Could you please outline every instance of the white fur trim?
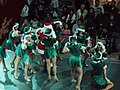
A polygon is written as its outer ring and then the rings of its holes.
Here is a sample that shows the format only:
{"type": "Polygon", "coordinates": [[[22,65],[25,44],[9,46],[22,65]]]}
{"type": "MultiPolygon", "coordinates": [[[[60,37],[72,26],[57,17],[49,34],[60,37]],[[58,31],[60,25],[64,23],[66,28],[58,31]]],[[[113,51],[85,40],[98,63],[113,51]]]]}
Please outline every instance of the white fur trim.
{"type": "Polygon", "coordinates": [[[107,68],[107,65],[106,65],[102,68],[107,68]]]}
{"type": "Polygon", "coordinates": [[[24,33],[30,33],[32,31],[32,27],[31,26],[27,32],[24,33]]]}
{"type": "Polygon", "coordinates": [[[102,59],[102,54],[103,53],[99,52],[100,53],[100,57],[98,58],[95,59],[102,59]]]}
{"type": "Polygon", "coordinates": [[[86,37],[86,40],[90,40],[90,35],[87,39],[86,37]]]}
{"type": "Polygon", "coordinates": [[[85,29],[83,29],[77,28],[77,31],[80,31],[85,32],[85,29]]]}
{"type": "Polygon", "coordinates": [[[13,32],[14,31],[16,30],[14,28],[17,26],[19,26],[19,23],[16,23],[12,28],[13,32]]]}
{"type": "Polygon", "coordinates": [[[36,48],[37,52],[40,54],[44,54],[44,50],[42,50],[37,47],[36,48]]]}
{"type": "Polygon", "coordinates": [[[100,61],[92,61],[95,63],[100,63],[100,61]]]}
{"type": "Polygon", "coordinates": [[[41,28],[36,29],[35,35],[36,34],[37,36],[38,31],[43,31],[43,28],[39,27],[41,28]]]}
{"type": "Polygon", "coordinates": [[[58,24],[62,25],[62,22],[60,21],[55,21],[54,24],[60,23],[58,24]]]}
{"type": "Polygon", "coordinates": [[[19,30],[15,31],[12,33],[12,37],[17,37],[18,35],[18,31],[19,30]]]}
{"type": "Polygon", "coordinates": [[[107,57],[103,57],[104,60],[107,60],[107,57]]]}

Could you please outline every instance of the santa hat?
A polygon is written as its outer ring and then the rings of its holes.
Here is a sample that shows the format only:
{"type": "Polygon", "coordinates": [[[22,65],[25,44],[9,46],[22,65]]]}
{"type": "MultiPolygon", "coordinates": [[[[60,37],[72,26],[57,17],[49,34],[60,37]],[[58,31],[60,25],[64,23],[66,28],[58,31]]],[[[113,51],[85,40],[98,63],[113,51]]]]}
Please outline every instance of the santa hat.
{"type": "Polygon", "coordinates": [[[53,29],[53,27],[50,22],[46,22],[44,25],[44,28],[48,28],[53,29]]]}
{"type": "Polygon", "coordinates": [[[24,33],[30,33],[32,30],[33,29],[29,26],[26,26],[24,29],[24,33]]]}
{"type": "Polygon", "coordinates": [[[52,33],[52,37],[55,38],[56,38],[56,35],[53,29],[53,27],[50,22],[46,22],[44,25],[43,30],[44,33],[47,28],[53,30],[51,31],[52,33]]]}
{"type": "Polygon", "coordinates": [[[80,25],[79,29],[78,27],[77,30],[78,31],[86,32],[85,31],[85,26],[84,25],[80,25]]]}
{"type": "Polygon", "coordinates": [[[15,24],[12,28],[13,31],[15,31],[15,27],[19,26],[19,23],[15,23],[15,24]]]}

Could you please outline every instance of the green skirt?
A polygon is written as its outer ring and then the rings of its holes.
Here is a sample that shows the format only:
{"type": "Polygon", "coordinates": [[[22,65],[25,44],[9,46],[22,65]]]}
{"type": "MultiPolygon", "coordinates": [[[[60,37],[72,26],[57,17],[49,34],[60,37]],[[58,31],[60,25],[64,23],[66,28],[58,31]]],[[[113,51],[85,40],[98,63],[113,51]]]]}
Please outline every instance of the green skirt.
{"type": "Polygon", "coordinates": [[[92,81],[95,85],[102,86],[107,85],[107,81],[105,77],[103,76],[105,75],[98,75],[94,74],[93,76],[92,74],[92,81]]]}
{"type": "Polygon", "coordinates": [[[68,64],[71,66],[77,67],[81,67],[82,69],[82,64],[80,56],[73,56],[72,54],[69,58],[68,64]]]}
{"type": "Polygon", "coordinates": [[[24,63],[28,65],[33,63],[33,58],[31,57],[26,53],[25,53],[22,60],[24,63]]]}
{"type": "Polygon", "coordinates": [[[62,46],[61,41],[58,41],[58,46],[55,48],[60,49],[61,49],[62,46]]]}
{"type": "Polygon", "coordinates": [[[12,40],[7,40],[6,43],[6,47],[9,49],[7,50],[15,51],[16,49],[15,45],[12,40]]]}
{"type": "Polygon", "coordinates": [[[23,57],[25,52],[24,51],[21,46],[21,44],[19,44],[16,49],[16,52],[17,56],[22,57],[23,57]]]}
{"type": "Polygon", "coordinates": [[[58,55],[57,54],[57,53],[54,47],[48,47],[50,48],[45,48],[45,54],[44,52],[45,58],[46,59],[50,59],[58,55]]]}

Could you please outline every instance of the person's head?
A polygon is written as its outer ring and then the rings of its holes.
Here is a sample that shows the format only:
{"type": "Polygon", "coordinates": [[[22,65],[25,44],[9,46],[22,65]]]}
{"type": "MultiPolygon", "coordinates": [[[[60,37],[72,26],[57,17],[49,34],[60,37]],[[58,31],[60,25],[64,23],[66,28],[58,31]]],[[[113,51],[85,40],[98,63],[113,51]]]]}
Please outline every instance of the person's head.
{"type": "Polygon", "coordinates": [[[114,8],[116,5],[116,1],[112,0],[111,3],[111,4],[114,8]]]}
{"type": "Polygon", "coordinates": [[[113,14],[110,15],[110,20],[114,20],[114,18],[115,18],[113,14]]]}
{"type": "Polygon", "coordinates": [[[69,24],[65,23],[65,29],[68,29],[68,25],[69,24]]]}
{"type": "Polygon", "coordinates": [[[85,4],[81,4],[80,9],[83,10],[85,9],[85,4]]]}
{"type": "Polygon", "coordinates": [[[78,27],[77,29],[79,34],[83,34],[85,31],[85,26],[84,25],[80,25],[79,29],[78,27]]]}
{"type": "Polygon", "coordinates": [[[63,8],[63,12],[67,12],[68,8],[69,7],[65,6],[63,8]]]}
{"type": "Polygon", "coordinates": [[[120,9],[120,0],[117,4],[117,7],[119,11],[120,9]]]}
{"type": "Polygon", "coordinates": [[[90,8],[89,13],[90,14],[94,14],[94,8],[90,8]]]}
{"type": "Polygon", "coordinates": [[[69,13],[69,14],[73,15],[71,14],[74,14],[74,12],[72,8],[69,13]]]}
{"type": "Polygon", "coordinates": [[[24,41],[30,42],[31,36],[32,35],[27,35],[24,37],[24,41]]]}
{"type": "Polygon", "coordinates": [[[98,51],[102,51],[101,52],[105,51],[105,47],[102,42],[97,42],[97,47],[98,51]]]}
{"type": "Polygon", "coordinates": [[[29,23],[28,19],[24,19],[23,23],[26,25],[30,24],[29,23]]]}
{"type": "Polygon", "coordinates": [[[82,24],[82,20],[80,19],[77,20],[77,25],[81,25],[82,24]]]}
{"type": "Polygon", "coordinates": [[[102,9],[101,8],[97,8],[97,13],[100,14],[102,13],[102,9]]]}
{"type": "Polygon", "coordinates": [[[72,45],[76,43],[77,42],[77,38],[72,36],[69,36],[69,43],[72,45]]]}
{"type": "Polygon", "coordinates": [[[95,0],[95,5],[98,6],[99,6],[100,2],[99,0],[95,0]]]}

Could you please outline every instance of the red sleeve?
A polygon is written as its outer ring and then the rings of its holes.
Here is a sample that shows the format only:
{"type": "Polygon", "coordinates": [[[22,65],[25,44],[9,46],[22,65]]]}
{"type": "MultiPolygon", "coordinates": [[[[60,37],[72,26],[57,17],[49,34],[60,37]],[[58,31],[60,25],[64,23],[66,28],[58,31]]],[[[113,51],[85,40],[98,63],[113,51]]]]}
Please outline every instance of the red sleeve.
{"type": "Polygon", "coordinates": [[[42,39],[45,35],[42,33],[40,33],[39,38],[39,40],[43,40],[42,39]]]}

